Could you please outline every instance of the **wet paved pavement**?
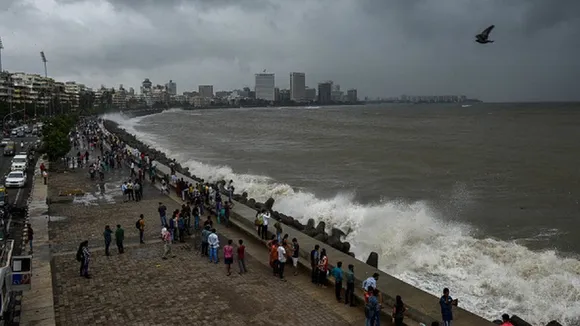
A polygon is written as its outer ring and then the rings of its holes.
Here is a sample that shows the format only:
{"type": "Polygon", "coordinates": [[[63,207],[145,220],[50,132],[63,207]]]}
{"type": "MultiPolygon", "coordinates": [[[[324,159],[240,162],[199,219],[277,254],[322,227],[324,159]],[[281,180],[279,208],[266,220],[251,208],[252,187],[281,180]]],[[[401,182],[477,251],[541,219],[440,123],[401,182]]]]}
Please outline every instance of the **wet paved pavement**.
{"type": "Polygon", "coordinates": [[[127,170],[123,169],[107,174],[105,182],[105,194],[100,194],[100,187],[89,179],[86,171],[52,175],[49,192],[54,195],[61,191],[80,189],[89,194],[71,203],[58,203],[51,206],[50,234],[54,256],[55,304],[57,325],[298,325],[350,325],[347,321],[330,306],[321,302],[306,289],[293,282],[283,282],[271,276],[271,271],[261,262],[250,256],[247,261],[249,273],[242,275],[235,273],[228,277],[223,264],[211,264],[195,252],[188,243],[173,245],[175,259],[161,260],[162,245],[158,240],[160,229],[156,211],[159,201],[163,201],[171,211],[178,205],[147,184],[145,188],[144,200],[138,203],[124,202],[119,189],[122,180],[127,179],[127,170]],[[98,248],[103,246],[102,233],[105,224],[113,226],[119,223],[125,228],[125,243],[129,246],[124,254],[118,255],[112,247],[112,256],[106,257],[103,250],[98,248]],[[79,278],[79,267],[74,254],[79,243],[87,238],[93,250],[90,271],[93,277],[89,279],[79,278]],[[141,212],[146,216],[146,244],[139,245],[135,222],[141,212]]]}

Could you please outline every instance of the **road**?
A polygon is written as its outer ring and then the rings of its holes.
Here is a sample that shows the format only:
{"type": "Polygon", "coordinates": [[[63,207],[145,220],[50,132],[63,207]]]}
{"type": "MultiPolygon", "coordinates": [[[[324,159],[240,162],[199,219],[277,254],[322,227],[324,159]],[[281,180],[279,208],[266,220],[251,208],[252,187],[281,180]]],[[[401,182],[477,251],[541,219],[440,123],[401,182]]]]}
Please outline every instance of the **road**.
{"type": "MultiPolygon", "coordinates": [[[[27,182],[25,188],[7,188],[8,199],[5,203],[10,204],[14,207],[19,208],[25,207],[30,193],[35,162],[30,162],[27,172],[27,182]]],[[[25,216],[16,213],[7,221],[7,229],[10,238],[14,239],[16,244],[13,254],[20,254],[20,248],[19,244],[21,240],[21,233],[20,231],[23,226],[25,216]],[[15,232],[10,232],[11,230],[15,230],[15,232]]],[[[0,155],[0,184],[3,184],[6,176],[10,171],[11,162],[13,157],[9,156],[0,155]]],[[[27,146],[34,144],[38,138],[36,137],[25,137],[21,138],[15,138],[11,139],[16,143],[16,154],[22,150],[21,143],[27,146]]]]}
{"type": "MultiPolygon", "coordinates": [[[[14,248],[12,254],[14,256],[28,253],[22,251],[22,232],[26,218],[26,211],[21,208],[26,207],[31,190],[32,180],[36,161],[31,161],[27,171],[27,181],[25,187],[21,188],[7,188],[8,196],[6,202],[16,208],[13,213],[6,222],[7,238],[14,240],[14,248]]],[[[8,320],[1,320],[0,325],[18,325],[18,323],[14,322],[14,318],[19,316],[20,312],[20,308],[21,292],[13,292],[8,310],[8,314],[4,316],[8,320]]],[[[5,177],[10,171],[12,156],[4,156],[2,151],[4,149],[0,147],[0,184],[4,184],[5,177]]],[[[16,153],[21,152],[21,142],[26,146],[36,143],[38,137],[24,137],[22,138],[11,138],[16,144],[16,153]]]]}

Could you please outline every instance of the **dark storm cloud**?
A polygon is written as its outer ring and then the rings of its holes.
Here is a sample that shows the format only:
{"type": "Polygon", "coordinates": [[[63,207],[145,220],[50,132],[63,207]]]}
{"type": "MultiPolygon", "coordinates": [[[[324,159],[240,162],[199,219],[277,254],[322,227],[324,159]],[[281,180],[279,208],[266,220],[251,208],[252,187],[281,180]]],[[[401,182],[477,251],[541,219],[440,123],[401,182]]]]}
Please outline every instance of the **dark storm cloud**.
{"type": "MultiPolygon", "coordinates": [[[[263,8],[273,6],[272,2],[268,0],[105,0],[119,9],[124,9],[129,8],[137,10],[153,7],[170,8],[185,5],[195,5],[206,10],[214,8],[221,8],[234,6],[245,9],[252,9],[263,8]]],[[[83,0],[57,0],[57,2],[64,3],[72,3],[81,1],[83,0]]]]}
{"type": "MultiPolygon", "coordinates": [[[[526,26],[531,33],[555,27],[561,24],[568,23],[572,23],[575,27],[580,28],[580,1],[574,0],[548,1],[546,0],[528,0],[522,5],[526,5],[528,9],[525,14],[525,18],[526,26]]],[[[580,30],[576,29],[576,33],[577,37],[580,37],[580,30]]]]}
{"type": "MultiPolygon", "coordinates": [[[[288,88],[288,72],[306,71],[308,86],[315,87],[317,82],[332,78],[344,88],[357,87],[360,95],[389,96],[405,94],[463,94],[482,97],[487,100],[524,100],[578,98],[576,79],[580,72],[577,58],[580,54],[579,20],[580,1],[504,0],[402,0],[396,1],[374,0],[238,0],[169,0],[165,1],[137,0],[109,0],[110,6],[101,1],[55,0],[70,5],[57,7],[52,0],[26,0],[35,10],[27,10],[11,1],[14,13],[3,15],[0,11],[0,31],[7,47],[4,54],[6,68],[41,73],[38,51],[45,50],[50,62],[49,71],[58,76],[75,79],[93,86],[125,84],[135,86],[147,76],[155,83],[163,83],[170,79],[176,80],[181,90],[197,88],[197,84],[214,83],[217,90],[253,85],[253,73],[267,69],[276,73],[276,84],[288,88]],[[492,23],[497,26],[491,37],[496,43],[486,47],[475,43],[474,36],[492,23]]],[[[0,0],[0,8],[8,7],[8,0],[0,0]]]]}

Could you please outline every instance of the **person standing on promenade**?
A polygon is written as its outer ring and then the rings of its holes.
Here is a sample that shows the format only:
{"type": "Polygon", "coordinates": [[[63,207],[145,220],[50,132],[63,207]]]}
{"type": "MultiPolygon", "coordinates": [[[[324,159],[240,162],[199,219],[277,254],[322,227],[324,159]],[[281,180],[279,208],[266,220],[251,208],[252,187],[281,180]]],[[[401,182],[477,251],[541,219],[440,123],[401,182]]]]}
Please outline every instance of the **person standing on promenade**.
{"type": "Polygon", "coordinates": [[[117,224],[117,228],[115,232],[116,243],[118,250],[119,254],[123,254],[124,252],[123,242],[124,240],[124,230],[122,229],[120,224],[117,224]]]}
{"type": "Polygon", "coordinates": [[[502,317],[502,324],[499,326],[514,326],[510,319],[510,316],[507,314],[503,314],[502,317]]]}
{"type": "Polygon", "coordinates": [[[265,209],[262,215],[263,219],[262,232],[262,239],[267,240],[268,232],[268,228],[270,216],[270,213],[266,210],[265,209]]]}
{"type": "Polygon", "coordinates": [[[209,258],[210,263],[213,262],[217,265],[219,261],[218,256],[219,242],[219,238],[216,232],[216,229],[211,229],[211,233],[208,237],[208,242],[210,253],[209,258]]]}
{"type": "Polygon", "coordinates": [[[342,263],[343,262],[339,261],[336,266],[332,269],[331,274],[335,279],[335,296],[339,304],[342,300],[341,296],[342,288],[343,274],[342,267],[342,263]]]}
{"type": "Polygon", "coordinates": [[[31,254],[33,251],[33,238],[34,232],[32,228],[30,223],[27,223],[27,240],[29,245],[30,251],[31,254]]]}
{"type": "Polygon", "coordinates": [[[279,245],[277,249],[277,253],[278,255],[277,260],[278,268],[278,273],[281,280],[285,282],[287,281],[284,277],[284,272],[287,259],[286,258],[286,251],[283,245],[279,245]]]}
{"type": "MultiPolygon", "coordinates": [[[[365,306],[365,313],[366,321],[365,326],[373,326],[380,325],[380,304],[378,298],[378,292],[376,289],[372,289],[372,291],[368,297],[368,301],[365,306]]],[[[368,289],[371,290],[372,287],[368,289]]]]}
{"type": "Polygon", "coordinates": [[[326,288],[326,284],[328,268],[328,258],[325,249],[322,249],[320,254],[320,258],[318,266],[318,285],[324,288],[326,288]]]}
{"type": "Polygon", "coordinates": [[[202,231],[201,254],[201,256],[209,256],[208,250],[209,248],[209,241],[208,243],[209,236],[211,233],[210,226],[208,225],[206,225],[202,231]]]}
{"type": "Polygon", "coordinates": [[[257,232],[258,236],[262,238],[263,217],[263,211],[257,211],[255,220],[254,222],[257,229],[257,232]]]}
{"type": "Polygon", "coordinates": [[[238,259],[239,270],[239,274],[243,274],[248,272],[247,271],[245,261],[245,246],[242,239],[241,238],[238,242],[239,244],[237,249],[238,259]]]}
{"type": "Polygon", "coordinates": [[[138,228],[139,232],[140,243],[142,244],[146,243],[144,241],[144,232],[145,228],[144,215],[142,214],[141,213],[138,222],[137,220],[136,227],[138,228]]]}
{"type": "Polygon", "coordinates": [[[450,296],[448,288],[444,288],[443,292],[443,296],[440,299],[439,303],[441,307],[441,312],[442,316],[443,326],[451,326],[453,318],[452,310],[452,306],[457,306],[458,304],[458,299],[454,299],[450,296]]]}
{"type": "Polygon", "coordinates": [[[231,266],[233,263],[233,254],[234,250],[232,245],[233,241],[230,239],[229,241],[228,239],[228,243],[225,247],[224,245],[223,252],[224,260],[226,267],[227,276],[231,276],[231,266]]]}
{"type": "Polygon", "coordinates": [[[298,275],[298,267],[299,253],[300,247],[298,242],[296,238],[293,238],[292,241],[292,261],[294,269],[294,276],[298,275]]]}
{"type": "Polygon", "coordinates": [[[276,221],[274,225],[274,227],[276,231],[276,238],[281,244],[282,240],[281,238],[283,231],[283,229],[281,224],[280,221],[276,221]]]}
{"type": "Polygon", "coordinates": [[[403,326],[404,315],[407,309],[405,305],[402,300],[401,296],[397,294],[395,304],[393,307],[392,317],[394,322],[395,326],[403,326]]]}
{"type": "Polygon", "coordinates": [[[160,202],[159,203],[158,211],[160,218],[162,228],[163,227],[167,227],[167,221],[166,217],[167,207],[160,202]]]}
{"type": "Polygon", "coordinates": [[[112,235],[113,231],[111,229],[109,225],[106,225],[103,233],[105,244],[105,254],[106,256],[110,256],[110,250],[109,252],[110,245],[112,241],[112,235]]]}
{"type": "Polygon", "coordinates": [[[318,271],[319,253],[319,245],[315,245],[314,249],[312,250],[310,254],[311,270],[311,279],[312,283],[317,284],[318,284],[318,271]]]}
{"type": "MultiPolygon", "coordinates": [[[[162,238],[164,245],[164,252],[162,258],[162,259],[166,260],[168,256],[172,254],[172,247],[171,249],[172,242],[171,233],[164,227],[162,230],[162,238]]],[[[172,258],[176,256],[172,255],[172,258]]]]}
{"type": "Polygon", "coordinates": [[[345,273],[346,279],[345,304],[350,304],[351,308],[355,306],[354,301],[355,278],[354,271],[354,265],[350,264],[348,265],[348,269],[345,273]]]}
{"type": "Polygon", "coordinates": [[[81,262],[80,267],[80,275],[81,277],[90,278],[89,274],[88,273],[88,268],[90,260],[90,253],[88,247],[88,241],[86,240],[82,242],[81,242],[78,249],[76,256],[77,261],[81,262]]]}

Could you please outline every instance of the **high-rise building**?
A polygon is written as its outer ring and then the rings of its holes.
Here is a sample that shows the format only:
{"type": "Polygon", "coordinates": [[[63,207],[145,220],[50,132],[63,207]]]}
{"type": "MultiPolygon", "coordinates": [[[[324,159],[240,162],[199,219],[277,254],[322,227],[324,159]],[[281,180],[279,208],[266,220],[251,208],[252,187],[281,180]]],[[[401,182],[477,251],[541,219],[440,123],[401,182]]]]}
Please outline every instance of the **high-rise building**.
{"type": "Polygon", "coordinates": [[[348,102],[353,103],[359,102],[358,101],[357,89],[349,89],[347,92],[347,98],[348,102]]]}
{"type": "Polygon", "coordinates": [[[171,80],[165,85],[165,86],[169,95],[177,95],[177,84],[171,80]]]}
{"type": "Polygon", "coordinates": [[[203,98],[210,98],[210,99],[214,97],[213,85],[199,85],[198,88],[199,96],[203,98]]]}
{"type": "Polygon", "coordinates": [[[259,73],[255,75],[255,98],[273,102],[275,99],[275,74],[271,73],[259,73]]]}
{"type": "Polygon", "coordinates": [[[331,103],[332,99],[331,95],[332,93],[332,88],[333,82],[331,81],[327,81],[318,84],[318,103],[321,104],[327,104],[331,103]]]}
{"type": "Polygon", "coordinates": [[[297,102],[303,102],[306,96],[305,92],[306,86],[305,73],[297,72],[291,72],[290,75],[290,100],[297,102]]]}

